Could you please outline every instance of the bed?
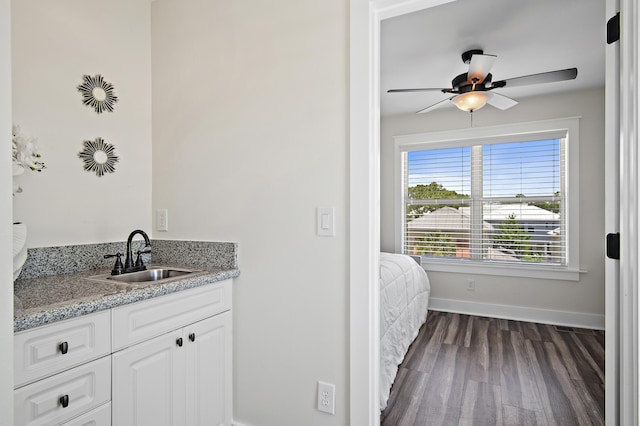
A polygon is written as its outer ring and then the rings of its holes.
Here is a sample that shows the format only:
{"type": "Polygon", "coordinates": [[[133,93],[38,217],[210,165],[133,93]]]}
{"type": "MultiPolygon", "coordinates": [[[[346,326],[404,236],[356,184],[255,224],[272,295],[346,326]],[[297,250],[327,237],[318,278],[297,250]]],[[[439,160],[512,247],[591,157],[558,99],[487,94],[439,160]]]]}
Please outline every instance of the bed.
{"type": "Polygon", "coordinates": [[[413,258],[407,255],[387,253],[382,252],[380,256],[380,401],[380,410],[386,409],[391,387],[396,376],[400,364],[404,358],[409,346],[416,337],[420,328],[426,319],[430,292],[430,284],[426,272],[413,258]]]}

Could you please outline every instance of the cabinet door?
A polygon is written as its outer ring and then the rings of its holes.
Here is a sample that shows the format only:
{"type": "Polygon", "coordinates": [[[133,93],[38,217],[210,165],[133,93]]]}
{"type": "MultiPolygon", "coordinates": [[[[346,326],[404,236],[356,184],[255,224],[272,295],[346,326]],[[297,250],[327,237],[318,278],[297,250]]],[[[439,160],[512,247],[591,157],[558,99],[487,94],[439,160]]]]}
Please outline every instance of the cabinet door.
{"type": "Polygon", "coordinates": [[[231,425],[231,391],[232,369],[231,312],[226,312],[198,322],[184,328],[184,334],[187,338],[186,349],[187,386],[186,399],[187,408],[185,424],[191,426],[208,426],[231,425]]]}
{"type": "Polygon", "coordinates": [[[154,426],[185,425],[185,365],[184,360],[185,344],[181,330],[168,333],[113,354],[112,359],[113,380],[112,407],[113,426],[154,426]],[[182,348],[177,345],[178,339],[183,339],[182,348]]]}

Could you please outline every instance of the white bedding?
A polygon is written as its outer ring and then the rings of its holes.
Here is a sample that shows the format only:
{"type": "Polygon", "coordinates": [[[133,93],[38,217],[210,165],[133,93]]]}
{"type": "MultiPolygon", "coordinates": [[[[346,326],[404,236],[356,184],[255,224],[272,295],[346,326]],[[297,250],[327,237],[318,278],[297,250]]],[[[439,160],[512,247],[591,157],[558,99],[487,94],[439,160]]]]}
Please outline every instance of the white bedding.
{"type": "Polygon", "coordinates": [[[409,256],[400,254],[380,253],[380,260],[380,371],[380,410],[386,408],[391,388],[396,376],[398,367],[404,358],[408,348],[416,337],[421,326],[426,320],[430,290],[430,283],[425,271],[416,261],[409,256]]]}

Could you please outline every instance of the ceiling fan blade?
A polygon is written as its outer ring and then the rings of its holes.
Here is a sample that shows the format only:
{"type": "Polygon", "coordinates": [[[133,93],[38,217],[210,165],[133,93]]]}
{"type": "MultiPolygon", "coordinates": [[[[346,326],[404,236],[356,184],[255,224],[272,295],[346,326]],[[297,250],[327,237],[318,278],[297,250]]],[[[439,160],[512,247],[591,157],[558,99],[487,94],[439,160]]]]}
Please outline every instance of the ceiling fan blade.
{"type": "Polygon", "coordinates": [[[515,100],[495,92],[490,92],[491,94],[486,102],[490,105],[501,110],[505,110],[514,106],[519,103],[515,100]]]}
{"type": "Polygon", "coordinates": [[[514,87],[526,85],[539,84],[575,79],[577,76],[577,68],[570,68],[567,69],[541,73],[507,79],[506,80],[494,81],[491,88],[510,87],[514,87]]]}
{"type": "Polygon", "coordinates": [[[482,83],[491,69],[497,57],[496,55],[478,54],[473,54],[471,58],[469,65],[468,77],[468,81],[472,84],[474,78],[478,79],[477,83],[482,83]]]}
{"type": "Polygon", "coordinates": [[[438,102],[428,107],[418,111],[415,113],[418,114],[425,113],[443,106],[446,106],[449,101],[455,97],[451,97],[438,102]]]}
{"type": "Polygon", "coordinates": [[[451,90],[447,88],[413,88],[411,89],[393,89],[387,90],[387,93],[398,93],[413,92],[434,91],[440,91],[451,90]]]}

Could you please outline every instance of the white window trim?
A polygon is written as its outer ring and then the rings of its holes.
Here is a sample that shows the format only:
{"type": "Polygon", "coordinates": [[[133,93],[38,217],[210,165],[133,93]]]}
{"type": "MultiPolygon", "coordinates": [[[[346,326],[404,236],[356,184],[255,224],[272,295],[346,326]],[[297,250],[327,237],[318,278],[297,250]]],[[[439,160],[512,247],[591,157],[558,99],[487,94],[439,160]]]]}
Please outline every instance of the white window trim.
{"type": "Polygon", "coordinates": [[[566,175],[568,191],[566,212],[567,218],[567,266],[559,267],[550,265],[546,266],[511,265],[484,261],[432,259],[423,259],[423,266],[429,271],[468,273],[578,281],[580,272],[579,261],[579,116],[566,118],[481,127],[477,127],[455,130],[394,136],[394,213],[395,251],[400,253],[403,246],[402,220],[404,212],[401,167],[402,153],[411,150],[444,148],[468,145],[470,141],[480,144],[485,140],[494,143],[498,141],[513,142],[532,140],[530,138],[567,136],[566,149],[567,154],[566,175]]]}

